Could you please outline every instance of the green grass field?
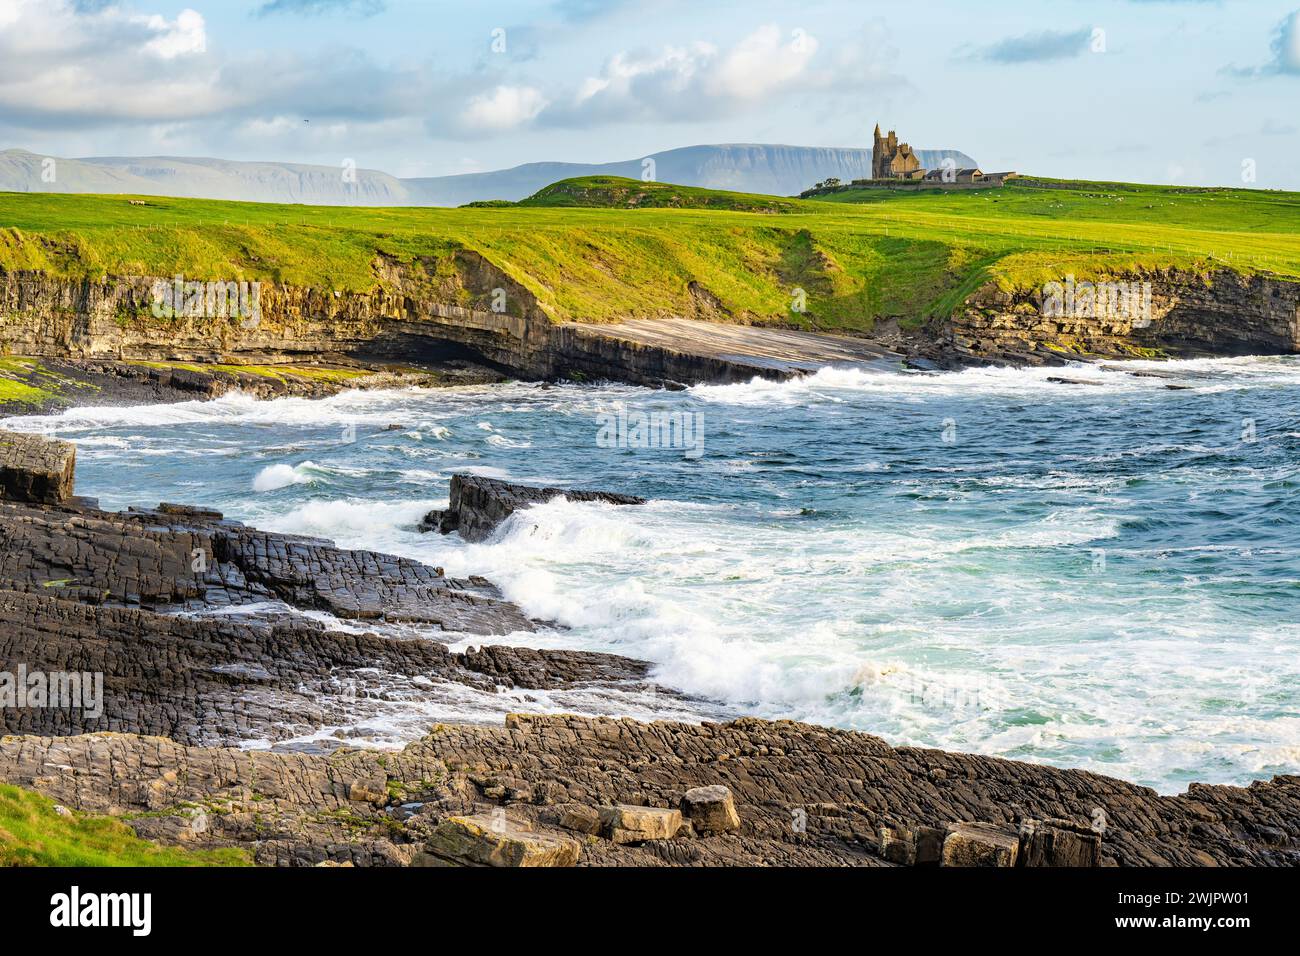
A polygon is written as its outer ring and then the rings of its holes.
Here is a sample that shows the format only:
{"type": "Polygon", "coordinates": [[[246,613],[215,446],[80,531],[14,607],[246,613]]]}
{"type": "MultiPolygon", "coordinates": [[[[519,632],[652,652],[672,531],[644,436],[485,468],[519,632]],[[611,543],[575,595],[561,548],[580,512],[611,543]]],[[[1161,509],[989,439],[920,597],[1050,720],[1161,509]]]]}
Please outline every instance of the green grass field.
{"type": "Polygon", "coordinates": [[[373,290],[380,282],[374,265],[379,252],[406,261],[468,249],[481,253],[530,290],[556,321],[602,321],[692,313],[688,282],[707,286],[739,320],[867,331],[882,316],[913,323],[950,312],[984,281],[1031,288],[1070,272],[1082,279],[1139,267],[1232,268],[1244,272],[1266,271],[1300,279],[1300,194],[1228,189],[1192,189],[1104,183],[1033,181],[991,190],[839,193],[827,200],[776,199],[603,177],[555,184],[525,202],[455,209],[313,207],[147,197],[132,206],[127,197],[0,194],[0,267],[75,276],[184,274],[188,279],[269,280],[339,290],[373,290]],[[796,286],[808,294],[808,312],[790,310],[796,286]]]}
{"type": "Polygon", "coordinates": [[[53,801],[41,795],[6,784],[0,784],[0,866],[120,866],[133,867],[158,866],[249,866],[251,862],[246,851],[235,849],[192,851],[160,846],[138,838],[127,825],[119,820],[74,812],[64,815],[56,812],[53,801]]]}
{"type": "Polygon", "coordinates": [[[646,182],[615,176],[596,176],[563,180],[546,187],[519,203],[493,203],[497,208],[503,205],[528,208],[580,207],[642,209],[666,208],[677,209],[704,209],[774,214],[800,212],[799,200],[653,182],[646,182]]]}

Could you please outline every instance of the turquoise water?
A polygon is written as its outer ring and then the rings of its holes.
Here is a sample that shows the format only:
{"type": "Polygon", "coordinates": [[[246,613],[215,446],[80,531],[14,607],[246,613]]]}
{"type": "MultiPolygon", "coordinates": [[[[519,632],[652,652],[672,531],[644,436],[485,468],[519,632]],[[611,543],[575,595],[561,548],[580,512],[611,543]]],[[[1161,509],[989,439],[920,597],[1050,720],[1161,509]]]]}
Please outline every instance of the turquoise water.
{"type": "MultiPolygon", "coordinates": [[[[237,395],[207,404],[80,410],[17,427],[46,427],[79,443],[79,490],[114,508],[166,500],[211,505],[252,524],[413,556],[457,574],[484,573],[533,615],[567,627],[502,641],[611,651],[651,660],[659,683],[701,697],[688,710],[699,718],[745,713],[802,719],[876,733],[890,740],[1092,769],[1174,791],[1192,780],[1241,783],[1300,768],[1300,360],[1242,359],[1061,370],[986,370],[936,375],[827,370],[800,382],[701,387],[677,393],[610,386],[508,385],[447,390],[355,393],[320,401],[255,402],[237,395]],[[488,542],[474,545],[413,530],[422,513],[446,501],[446,478],[455,471],[640,494],[653,500],[638,509],[556,502],[514,517],[488,542]],[[688,414],[703,430],[702,452],[605,446],[599,415],[625,411],[688,414]],[[1048,383],[1062,374],[1096,385],[1048,383]],[[1148,368],[1173,378],[1134,376],[1148,368]]],[[[600,708],[643,716],[682,716],[681,705],[612,697],[600,708]]]]}

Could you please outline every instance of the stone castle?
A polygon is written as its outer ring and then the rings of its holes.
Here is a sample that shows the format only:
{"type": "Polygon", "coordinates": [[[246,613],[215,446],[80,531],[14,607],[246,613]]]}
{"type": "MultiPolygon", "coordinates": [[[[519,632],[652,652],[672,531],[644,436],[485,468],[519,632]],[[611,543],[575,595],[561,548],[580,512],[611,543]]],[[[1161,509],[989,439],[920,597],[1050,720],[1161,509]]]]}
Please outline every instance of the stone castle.
{"type": "Polygon", "coordinates": [[[909,143],[900,143],[894,129],[883,137],[878,122],[874,131],[871,181],[882,180],[920,181],[944,189],[950,186],[1001,186],[1007,180],[1016,176],[1016,172],[985,173],[977,167],[959,168],[949,159],[941,167],[927,170],[909,143]]]}
{"type": "Polygon", "coordinates": [[[872,179],[921,179],[926,172],[909,144],[899,142],[895,130],[890,130],[887,136],[882,137],[879,124],[877,124],[874,133],[872,160],[872,179]]]}

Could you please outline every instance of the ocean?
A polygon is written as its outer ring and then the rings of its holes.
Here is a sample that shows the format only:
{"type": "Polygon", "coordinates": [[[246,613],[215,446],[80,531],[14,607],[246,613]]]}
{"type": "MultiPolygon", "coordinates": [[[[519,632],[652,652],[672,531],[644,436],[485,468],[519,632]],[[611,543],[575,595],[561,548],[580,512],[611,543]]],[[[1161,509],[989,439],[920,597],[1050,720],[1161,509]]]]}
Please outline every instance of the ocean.
{"type": "MultiPolygon", "coordinates": [[[[495,720],[508,710],[582,710],[652,719],[790,718],[874,733],[897,745],[920,745],[1088,769],[1177,793],[1191,781],[1243,784],[1300,767],[1300,358],[1243,358],[1040,369],[988,369],[936,374],[825,369],[804,379],[658,391],[611,385],[516,383],[434,390],[351,392],[317,401],[230,396],[208,403],[72,410],[57,416],[8,420],[6,427],[43,431],[78,443],[78,490],[112,509],[169,501],[211,506],[254,526],[417,558],[457,576],[483,574],[547,628],[489,640],[501,643],[605,651],[649,660],[661,690],[596,688],[584,694],[460,692],[433,705],[412,698],[332,732],[378,746],[399,746],[434,720],[495,720]],[[444,503],[451,473],[643,495],[649,504],[624,507],[556,501],[515,515],[478,545],[415,529],[422,515],[444,503]]],[[[436,633],[415,635],[466,646],[486,639],[436,633]]],[[[360,626],[312,614],[335,628],[360,626]]]]}

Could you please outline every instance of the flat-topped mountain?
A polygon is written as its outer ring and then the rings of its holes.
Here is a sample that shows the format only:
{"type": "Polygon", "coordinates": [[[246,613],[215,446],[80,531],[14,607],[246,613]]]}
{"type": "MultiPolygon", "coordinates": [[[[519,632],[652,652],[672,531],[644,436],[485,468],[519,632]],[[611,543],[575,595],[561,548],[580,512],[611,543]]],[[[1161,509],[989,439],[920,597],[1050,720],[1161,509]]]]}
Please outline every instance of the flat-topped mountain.
{"type": "MultiPolygon", "coordinates": [[[[241,162],[210,158],[144,157],[53,158],[19,149],[0,151],[0,191],[129,194],[324,205],[453,206],[483,200],[522,200],[555,181],[582,176],[610,175],[641,179],[652,161],[654,180],[684,185],[771,195],[793,195],[830,176],[846,181],[871,176],[872,150],[763,144],[728,144],[684,147],[617,162],[598,164],[559,162],[530,163],[508,169],[451,176],[402,179],[378,170],[357,168],[345,179],[342,166],[265,162],[241,162]]],[[[916,150],[923,164],[936,167],[949,157],[959,166],[974,166],[975,160],[956,150],[916,150]]]]}

